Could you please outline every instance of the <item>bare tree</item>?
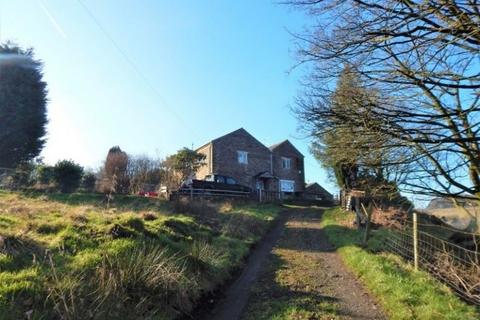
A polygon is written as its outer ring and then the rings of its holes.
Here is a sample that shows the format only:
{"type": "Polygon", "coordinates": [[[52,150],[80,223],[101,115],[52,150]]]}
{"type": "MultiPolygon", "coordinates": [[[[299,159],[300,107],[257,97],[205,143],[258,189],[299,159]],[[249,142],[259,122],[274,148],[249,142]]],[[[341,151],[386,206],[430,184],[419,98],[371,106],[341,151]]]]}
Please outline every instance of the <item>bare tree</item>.
{"type": "Polygon", "coordinates": [[[304,111],[302,120],[308,122],[307,127],[314,136],[322,135],[329,130],[329,121],[337,121],[346,127],[362,129],[364,133],[382,137],[389,143],[379,146],[397,152],[399,158],[391,157],[384,164],[408,166],[408,176],[402,183],[403,189],[411,192],[462,197],[466,193],[480,198],[479,116],[480,70],[480,5],[475,1],[438,1],[310,0],[297,0],[289,3],[307,10],[316,20],[317,24],[309,33],[298,35],[300,63],[309,65],[311,72],[305,83],[305,92],[299,99],[299,108],[304,111]],[[361,77],[365,87],[376,92],[376,102],[359,98],[357,104],[362,108],[351,108],[348,113],[333,112],[329,106],[333,80],[339,76],[347,64],[361,77]]]}
{"type": "Polygon", "coordinates": [[[155,191],[159,185],[164,175],[164,171],[162,167],[162,161],[159,159],[154,159],[144,155],[139,156],[129,156],[128,166],[127,170],[127,174],[129,178],[129,187],[130,193],[137,193],[142,190],[149,191],[155,191]]]}

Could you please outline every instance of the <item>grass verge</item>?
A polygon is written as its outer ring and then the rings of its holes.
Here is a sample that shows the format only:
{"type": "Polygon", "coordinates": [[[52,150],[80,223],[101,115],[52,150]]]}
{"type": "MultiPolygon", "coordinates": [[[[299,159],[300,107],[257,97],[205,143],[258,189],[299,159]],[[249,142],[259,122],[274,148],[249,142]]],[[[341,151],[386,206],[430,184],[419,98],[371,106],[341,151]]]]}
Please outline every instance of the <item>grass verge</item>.
{"type": "Polygon", "coordinates": [[[352,228],[350,225],[354,215],[337,208],[326,210],[322,218],[322,224],[329,239],[338,249],[337,250],[347,266],[360,278],[363,283],[378,300],[391,319],[480,319],[480,313],[478,309],[462,301],[452,293],[450,289],[433,278],[429,274],[422,271],[415,272],[411,266],[396,255],[382,252],[382,245],[389,232],[385,230],[374,230],[367,248],[362,248],[360,244],[363,236],[362,232],[352,228]]]}
{"type": "Polygon", "coordinates": [[[0,319],[139,319],[174,319],[182,316],[191,317],[190,313],[201,296],[210,292],[226,281],[235,269],[240,268],[252,244],[259,240],[280,210],[279,206],[261,205],[216,204],[198,201],[193,202],[170,203],[154,199],[118,195],[107,210],[101,195],[77,194],[66,195],[8,192],[0,191],[0,319]]]}

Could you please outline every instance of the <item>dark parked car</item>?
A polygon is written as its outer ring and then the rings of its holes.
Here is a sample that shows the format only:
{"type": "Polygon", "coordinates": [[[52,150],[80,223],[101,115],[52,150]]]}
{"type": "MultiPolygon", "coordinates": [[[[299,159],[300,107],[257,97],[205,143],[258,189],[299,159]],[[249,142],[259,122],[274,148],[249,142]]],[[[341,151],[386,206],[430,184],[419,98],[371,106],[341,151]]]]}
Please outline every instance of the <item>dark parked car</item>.
{"type": "Polygon", "coordinates": [[[205,180],[198,180],[194,179],[187,182],[183,184],[179,191],[186,192],[192,188],[205,190],[206,193],[209,190],[229,191],[248,192],[252,192],[251,188],[238,184],[234,178],[226,176],[220,175],[209,175],[205,177],[205,180]]]}

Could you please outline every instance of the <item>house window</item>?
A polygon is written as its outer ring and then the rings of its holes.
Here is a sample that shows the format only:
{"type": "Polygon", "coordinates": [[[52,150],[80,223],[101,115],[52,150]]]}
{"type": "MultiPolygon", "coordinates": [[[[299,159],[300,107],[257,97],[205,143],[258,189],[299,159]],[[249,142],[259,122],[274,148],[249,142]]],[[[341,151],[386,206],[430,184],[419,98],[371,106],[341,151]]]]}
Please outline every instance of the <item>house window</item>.
{"type": "Polygon", "coordinates": [[[291,180],[280,180],[280,191],[283,192],[294,192],[295,186],[295,182],[291,180]]]}
{"type": "Polygon", "coordinates": [[[226,179],[226,183],[230,185],[234,185],[237,184],[236,180],[232,178],[228,177],[226,179]]]}
{"type": "Polygon", "coordinates": [[[291,167],[291,160],[290,158],[282,157],[282,168],[285,169],[290,169],[291,167]]]}
{"type": "Polygon", "coordinates": [[[237,151],[237,153],[238,163],[243,164],[248,164],[248,152],[244,151],[237,151]]]}

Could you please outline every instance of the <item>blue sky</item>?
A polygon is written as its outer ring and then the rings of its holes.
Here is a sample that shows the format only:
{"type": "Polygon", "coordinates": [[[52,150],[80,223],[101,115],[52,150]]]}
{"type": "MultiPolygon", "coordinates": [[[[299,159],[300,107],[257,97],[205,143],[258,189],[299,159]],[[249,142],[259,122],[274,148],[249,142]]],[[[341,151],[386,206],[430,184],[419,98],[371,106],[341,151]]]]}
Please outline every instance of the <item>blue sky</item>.
{"type": "Polygon", "coordinates": [[[300,32],[310,21],[303,13],[268,0],[232,1],[208,1],[60,0],[0,0],[0,41],[12,40],[23,46],[33,46],[38,58],[44,62],[45,77],[49,87],[49,111],[48,142],[42,154],[47,162],[52,163],[64,158],[71,158],[85,166],[94,168],[100,166],[110,146],[117,145],[129,153],[163,156],[173,153],[184,146],[199,146],[212,139],[239,128],[243,127],[267,145],[289,138],[306,156],[306,177],[308,181],[318,181],[330,190],[335,190],[335,186],[328,180],[324,171],[308,151],[309,142],[297,130],[297,122],[290,109],[299,90],[302,70],[288,72],[295,63],[294,39],[288,32],[300,32]]]}

